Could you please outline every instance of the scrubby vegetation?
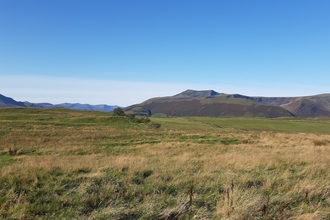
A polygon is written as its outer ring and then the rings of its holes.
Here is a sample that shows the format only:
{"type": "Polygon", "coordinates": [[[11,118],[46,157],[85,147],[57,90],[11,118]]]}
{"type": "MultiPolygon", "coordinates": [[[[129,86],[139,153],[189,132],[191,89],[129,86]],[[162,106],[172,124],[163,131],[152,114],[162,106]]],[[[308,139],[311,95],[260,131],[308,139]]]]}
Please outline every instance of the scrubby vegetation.
{"type": "Polygon", "coordinates": [[[146,124],[152,127],[156,128],[160,128],[161,125],[159,123],[155,123],[151,121],[148,117],[143,116],[137,117],[133,114],[125,114],[125,112],[120,108],[115,108],[112,113],[115,116],[123,116],[127,118],[130,122],[135,123],[141,123],[146,124]]]}
{"type": "Polygon", "coordinates": [[[167,118],[143,119],[128,115],[122,116],[113,116],[108,113],[75,111],[63,109],[0,109],[0,218],[7,219],[291,219],[330,219],[330,193],[330,120],[325,118],[321,119],[239,119],[217,118],[167,118]],[[151,122],[162,126],[158,128],[150,126],[151,122]],[[134,120],[151,120],[139,123],[134,120]]]}

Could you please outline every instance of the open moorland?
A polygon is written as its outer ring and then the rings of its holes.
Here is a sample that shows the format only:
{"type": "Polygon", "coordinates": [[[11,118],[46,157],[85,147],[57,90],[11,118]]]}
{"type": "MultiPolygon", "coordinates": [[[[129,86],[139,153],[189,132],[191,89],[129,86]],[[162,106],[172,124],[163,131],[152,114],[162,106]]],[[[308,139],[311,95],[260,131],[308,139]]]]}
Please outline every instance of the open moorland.
{"type": "Polygon", "coordinates": [[[138,120],[123,116],[114,116],[109,113],[70,110],[58,108],[52,109],[5,108],[0,110],[0,218],[5,219],[247,219],[330,219],[330,118],[303,119],[294,117],[273,119],[253,118],[212,118],[208,117],[156,118],[138,120]]]}

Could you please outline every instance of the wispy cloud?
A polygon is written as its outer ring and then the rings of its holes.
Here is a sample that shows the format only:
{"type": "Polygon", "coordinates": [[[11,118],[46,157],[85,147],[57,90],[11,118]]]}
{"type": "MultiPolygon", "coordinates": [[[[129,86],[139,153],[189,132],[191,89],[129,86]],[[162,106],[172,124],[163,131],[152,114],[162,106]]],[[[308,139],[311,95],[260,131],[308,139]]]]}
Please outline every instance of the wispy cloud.
{"type": "Polygon", "coordinates": [[[327,86],[317,86],[292,84],[275,84],[269,85],[250,82],[233,85],[229,85],[224,82],[211,85],[202,84],[168,83],[139,82],[121,81],[82,78],[62,77],[34,76],[26,76],[18,75],[12,76],[3,74],[0,78],[0,93],[6,96],[9,96],[19,101],[42,102],[49,102],[55,104],[67,102],[72,103],[104,104],[126,106],[142,102],[150,98],[175,95],[187,89],[204,90],[212,89],[218,92],[229,93],[238,93],[246,95],[261,96],[296,96],[311,95],[329,92],[327,86]]]}

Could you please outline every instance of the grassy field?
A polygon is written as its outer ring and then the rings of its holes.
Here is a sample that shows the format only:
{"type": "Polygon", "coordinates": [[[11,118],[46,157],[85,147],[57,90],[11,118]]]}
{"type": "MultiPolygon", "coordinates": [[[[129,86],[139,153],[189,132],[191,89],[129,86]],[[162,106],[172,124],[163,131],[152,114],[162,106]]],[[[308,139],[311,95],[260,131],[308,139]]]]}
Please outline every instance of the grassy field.
{"type": "Polygon", "coordinates": [[[254,118],[152,118],[152,123],[135,123],[125,117],[115,117],[108,113],[69,110],[63,109],[0,109],[0,218],[5,219],[248,219],[330,219],[330,118],[311,119],[289,118],[270,119],[254,118]],[[161,128],[156,128],[153,124],[160,124],[161,128]]]}

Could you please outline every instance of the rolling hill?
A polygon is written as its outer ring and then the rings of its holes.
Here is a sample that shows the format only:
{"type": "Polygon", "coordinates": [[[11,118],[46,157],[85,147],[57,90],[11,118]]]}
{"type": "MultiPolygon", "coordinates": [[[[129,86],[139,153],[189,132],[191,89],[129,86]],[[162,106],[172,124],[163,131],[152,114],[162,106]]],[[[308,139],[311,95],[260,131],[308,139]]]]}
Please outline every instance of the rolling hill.
{"type": "Polygon", "coordinates": [[[9,97],[4,96],[0,94],[0,105],[1,109],[3,107],[11,107],[15,106],[20,107],[26,107],[24,103],[25,102],[18,102],[13,99],[9,97]]]}
{"type": "Polygon", "coordinates": [[[101,104],[102,105],[79,104],[81,103],[66,103],[58,104],[54,105],[50,103],[36,103],[24,102],[16,101],[13,99],[9,97],[4,96],[0,94],[0,108],[7,107],[18,107],[39,108],[52,108],[61,107],[76,110],[86,110],[95,111],[110,112],[115,108],[119,107],[120,106],[113,105],[113,106],[101,104]]]}
{"type": "Polygon", "coordinates": [[[321,95],[320,95],[304,97],[297,98],[289,103],[283,104],[280,106],[292,112],[299,117],[315,117],[330,116],[330,94],[323,94],[321,95]]]}
{"type": "MultiPolygon", "coordinates": [[[[229,94],[221,93],[211,90],[195,91],[197,90],[187,90],[183,92],[172,96],[152,98],[141,103],[124,108],[125,112],[131,114],[150,117],[174,117],[197,116],[224,117],[263,117],[267,118],[286,117],[290,117],[295,116],[304,118],[315,117],[330,117],[330,94],[324,94],[311,96],[297,97],[255,97],[238,94],[229,94]]],[[[4,96],[0,94],[0,108],[7,107],[20,107],[43,108],[49,108],[62,107],[77,110],[85,110],[109,112],[119,106],[99,105],[94,105],[75,103],[64,103],[54,105],[50,103],[34,103],[17,101],[9,97],[4,96]]]]}
{"type": "Polygon", "coordinates": [[[295,116],[304,118],[311,117],[315,117],[330,116],[330,94],[323,94],[319,95],[299,97],[274,97],[270,98],[266,97],[255,97],[241,96],[236,98],[243,98],[259,103],[259,104],[275,106],[281,107],[289,111],[295,115],[295,116]]]}
{"type": "Polygon", "coordinates": [[[299,97],[253,97],[236,94],[229,94],[221,93],[211,90],[198,91],[192,90],[188,90],[173,96],[154,98],[147,100],[144,102],[124,108],[124,112],[142,116],[167,117],[198,116],[227,117],[264,117],[268,118],[285,117],[297,116],[298,117],[313,117],[330,116],[330,94],[326,94],[313,96],[299,97]]]}

